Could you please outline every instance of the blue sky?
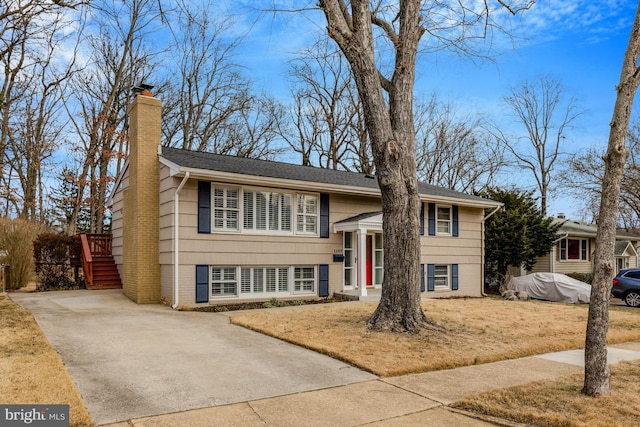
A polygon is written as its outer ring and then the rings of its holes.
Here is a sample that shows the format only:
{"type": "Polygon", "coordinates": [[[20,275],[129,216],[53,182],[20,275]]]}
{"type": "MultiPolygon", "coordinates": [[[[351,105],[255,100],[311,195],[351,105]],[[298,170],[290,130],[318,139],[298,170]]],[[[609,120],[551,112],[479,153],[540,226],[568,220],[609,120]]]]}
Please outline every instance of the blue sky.
{"type": "MultiPolygon", "coordinates": [[[[512,23],[522,37],[513,49],[503,38],[495,40],[501,48],[495,62],[473,62],[445,52],[421,58],[417,70],[416,97],[426,97],[435,92],[443,99],[449,100],[470,110],[488,115],[505,126],[509,126],[502,100],[512,87],[527,79],[532,79],[542,74],[549,75],[561,83],[578,101],[578,106],[586,111],[577,124],[577,128],[567,135],[563,151],[573,153],[592,147],[606,148],[609,128],[622,61],[637,3],[629,0],[573,0],[557,1],[543,0],[512,23]]],[[[319,10],[297,13],[257,14],[256,7],[290,9],[307,5],[313,6],[316,2],[286,0],[230,1],[226,3],[230,11],[236,13],[236,32],[245,35],[236,60],[244,65],[257,86],[286,102],[289,92],[287,78],[287,61],[293,58],[293,53],[308,46],[316,34],[325,32],[324,16],[319,10]]],[[[566,213],[569,218],[582,219],[582,204],[559,191],[563,189],[562,182],[556,182],[548,210],[550,214],[566,213]]],[[[533,179],[528,179],[524,173],[510,173],[503,176],[501,185],[533,186],[533,179]]]]}

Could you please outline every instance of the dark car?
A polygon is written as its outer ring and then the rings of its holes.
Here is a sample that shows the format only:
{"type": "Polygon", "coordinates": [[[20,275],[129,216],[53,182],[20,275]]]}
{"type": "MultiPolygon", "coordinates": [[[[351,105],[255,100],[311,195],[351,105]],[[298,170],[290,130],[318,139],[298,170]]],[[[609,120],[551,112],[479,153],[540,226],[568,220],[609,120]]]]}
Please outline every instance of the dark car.
{"type": "Polygon", "coordinates": [[[634,307],[640,307],[640,268],[632,268],[630,269],[624,269],[619,272],[613,280],[613,284],[611,294],[615,297],[623,300],[627,306],[634,307]]]}

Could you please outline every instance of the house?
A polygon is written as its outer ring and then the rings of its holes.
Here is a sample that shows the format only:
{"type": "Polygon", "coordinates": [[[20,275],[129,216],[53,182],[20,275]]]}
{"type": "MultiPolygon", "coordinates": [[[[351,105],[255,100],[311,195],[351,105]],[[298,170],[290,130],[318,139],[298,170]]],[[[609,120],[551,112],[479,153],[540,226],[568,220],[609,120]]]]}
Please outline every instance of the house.
{"type": "MultiPolygon", "coordinates": [[[[122,278],[124,294],[137,303],[165,302],[176,308],[272,299],[303,299],[327,297],[336,292],[352,291],[365,296],[368,288],[382,286],[384,258],[380,190],[374,176],[276,162],[196,152],[160,146],[161,100],[139,93],[130,107],[130,155],[116,183],[109,202],[112,210],[113,254],[122,278]]],[[[484,220],[502,205],[497,202],[421,183],[419,190],[423,205],[421,216],[421,290],[430,296],[481,296],[483,287],[484,220]]]]}
{"type": "MultiPolygon", "coordinates": [[[[574,273],[593,273],[593,256],[595,249],[595,243],[597,231],[597,225],[566,219],[563,214],[553,220],[555,224],[560,223],[561,227],[558,232],[559,237],[549,254],[538,259],[532,272],[547,272],[567,274],[574,273]]],[[[621,269],[638,266],[638,258],[637,249],[640,242],[640,236],[636,234],[618,230],[616,234],[615,259],[616,273],[621,269]]]]}

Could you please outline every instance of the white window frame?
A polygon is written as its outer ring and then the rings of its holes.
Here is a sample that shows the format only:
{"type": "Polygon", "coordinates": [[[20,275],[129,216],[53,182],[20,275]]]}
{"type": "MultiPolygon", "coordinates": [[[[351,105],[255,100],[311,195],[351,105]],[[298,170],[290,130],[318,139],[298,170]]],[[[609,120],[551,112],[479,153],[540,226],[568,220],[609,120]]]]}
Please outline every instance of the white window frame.
{"type": "Polygon", "coordinates": [[[318,275],[317,271],[316,266],[308,265],[297,265],[292,267],[293,272],[292,279],[292,289],[293,293],[297,295],[302,294],[316,294],[317,292],[318,275]],[[310,270],[314,276],[312,278],[301,276],[303,277],[296,277],[298,270],[304,270],[308,272],[310,270]],[[312,290],[307,290],[303,289],[301,285],[299,290],[297,285],[304,282],[312,282],[312,290]]]}
{"type": "Polygon", "coordinates": [[[280,297],[287,297],[297,295],[317,295],[318,287],[318,270],[316,265],[264,266],[244,266],[210,265],[209,293],[211,301],[217,301],[223,299],[235,298],[240,300],[245,299],[280,297]],[[303,270],[312,272],[313,277],[295,277],[297,271],[303,270]],[[269,273],[273,269],[275,290],[269,291],[269,273]],[[234,284],[235,293],[225,293],[225,284],[234,284]],[[305,290],[302,282],[312,282],[312,290],[305,290]],[[233,278],[225,278],[225,270],[233,270],[233,278]],[[217,280],[213,279],[217,270],[223,275],[217,280]],[[215,284],[219,285],[219,293],[214,293],[215,284]],[[256,280],[261,281],[261,287],[256,286],[256,280]],[[243,290],[249,286],[249,291],[243,290]]]}
{"type": "Polygon", "coordinates": [[[239,232],[241,227],[241,213],[242,193],[239,187],[226,186],[213,183],[212,185],[211,198],[211,216],[212,230],[218,231],[239,232]],[[237,195],[236,208],[228,207],[229,202],[228,193],[230,191],[235,191],[237,195]],[[216,190],[223,190],[223,206],[219,207],[216,206],[216,190]],[[235,212],[236,214],[236,227],[229,227],[228,222],[233,220],[228,218],[228,213],[235,212]],[[223,225],[219,227],[215,225],[217,219],[221,219],[223,221],[223,225]],[[216,211],[223,212],[223,218],[216,218],[216,211]]]}
{"type": "Polygon", "coordinates": [[[270,189],[247,187],[242,189],[241,194],[241,218],[242,230],[252,233],[277,234],[293,234],[294,227],[293,216],[293,194],[288,192],[278,191],[270,189]],[[262,194],[265,198],[264,205],[264,217],[265,229],[258,228],[257,217],[258,210],[257,209],[258,194],[262,194]],[[247,222],[244,216],[247,214],[246,197],[248,193],[252,193],[253,215],[251,222],[253,227],[246,227],[247,222]],[[271,229],[274,220],[270,206],[270,199],[275,195],[278,201],[277,217],[278,229],[271,229]],[[286,225],[284,218],[288,218],[288,229],[282,227],[286,225]]]}
{"type": "Polygon", "coordinates": [[[451,270],[450,265],[442,264],[434,264],[434,291],[443,290],[447,290],[451,289],[451,270]],[[438,274],[439,267],[440,269],[445,268],[446,270],[446,274],[438,274]],[[444,277],[445,285],[438,285],[439,279],[441,282],[444,277]]]}
{"type": "Polygon", "coordinates": [[[373,276],[373,286],[381,286],[383,281],[384,275],[384,264],[383,237],[383,233],[373,233],[373,259],[372,266],[373,270],[372,274],[373,276]],[[378,237],[380,238],[378,243],[378,237]]]}
{"type": "Polygon", "coordinates": [[[356,271],[355,264],[356,242],[356,233],[351,231],[345,231],[343,234],[343,252],[344,256],[343,269],[343,288],[354,289],[356,284],[355,271],[356,271]],[[347,247],[347,234],[350,234],[350,247],[347,247]],[[349,282],[347,285],[347,276],[349,278],[349,282]]]}
{"type": "Polygon", "coordinates": [[[558,242],[559,246],[559,260],[566,262],[587,262],[590,260],[590,256],[589,252],[590,248],[590,238],[570,238],[566,237],[568,238],[564,238],[558,242]],[[579,241],[579,258],[569,258],[569,240],[579,241]]]}
{"type": "Polygon", "coordinates": [[[210,266],[210,287],[209,291],[211,298],[215,299],[228,298],[237,298],[239,295],[239,288],[240,282],[238,274],[238,270],[236,266],[210,266]],[[235,286],[235,293],[226,293],[224,284],[229,284],[234,282],[235,286]],[[234,279],[225,279],[225,270],[234,271],[234,279]],[[221,274],[221,279],[215,280],[215,270],[220,270],[221,274]],[[220,286],[220,293],[214,293],[214,286],[217,282],[220,286]]]}
{"type": "Polygon", "coordinates": [[[302,193],[295,193],[295,202],[296,234],[317,235],[319,234],[319,210],[320,212],[319,198],[318,194],[302,193]],[[313,230],[308,232],[307,228],[311,225],[313,226],[313,230]],[[313,212],[308,212],[308,209],[313,207],[316,210],[313,212]]]}
{"type": "Polygon", "coordinates": [[[291,294],[291,271],[289,266],[240,266],[240,296],[250,295],[255,297],[264,296],[268,297],[275,296],[287,296],[291,294]],[[270,283],[269,278],[270,270],[274,270],[273,272],[275,280],[273,284],[275,287],[273,291],[269,290],[270,283]],[[250,290],[246,293],[243,289],[245,285],[244,281],[246,272],[249,272],[249,286],[250,290]],[[257,285],[260,285],[259,290],[257,290],[257,285]],[[285,280],[283,281],[283,275],[285,280]]]}
{"type": "Polygon", "coordinates": [[[452,234],[452,215],[453,213],[452,206],[448,205],[436,205],[435,210],[435,219],[436,235],[451,236],[452,234]],[[439,209],[447,209],[449,213],[448,216],[450,217],[447,219],[441,219],[439,213],[439,209]],[[439,228],[440,224],[446,224],[447,228],[447,231],[440,231],[439,228]]]}

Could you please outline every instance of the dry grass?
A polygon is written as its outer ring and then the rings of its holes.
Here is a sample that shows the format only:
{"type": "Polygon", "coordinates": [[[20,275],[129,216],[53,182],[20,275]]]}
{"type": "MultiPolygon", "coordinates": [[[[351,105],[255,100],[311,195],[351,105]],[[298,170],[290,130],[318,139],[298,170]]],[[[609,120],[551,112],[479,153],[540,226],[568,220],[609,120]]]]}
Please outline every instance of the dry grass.
{"type": "Polygon", "coordinates": [[[10,300],[6,294],[0,294],[0,378],[0,398],[3,404],[70,404],[70,426],[91,426],[95,425],[58,355],[47,340],[30,313],[10,300]]]}
{"type": "Polygon", "coordinates": [[[584,377],[582,373],[570,375],[551,380],[547,380],[470,396],[454,404],[455,407],[534,426],[573,427],[633,426],[639,424],[640,416],[640,361],[625,362],[612,366],[611,388],[613,393],[609,396],[598,398],[588,397],[580,393],[584,377]]]}
{"type": "MultiPolygon", "coordinates": [[[[424,331],[416,335],[369,331],[365,325],[377,304],[355,304],[343,303],[292,309],[256,311],[234,314],[230,317],[233,323],[294,343],[339,359],[381,376],[393,376],[497,361],[562,350],[582,348],[584,344],[588,307],[584,305],[573,305],[535,301],[521,302],[504,301],[498,298],[471,298],[465,299],[429,300],[422,302],[426,315],[445,328],[447,333],[424,331]]],[[[623,307],[611,307],[608,339],[611,344],[640,339],[640,310],[623,307]]]]}

